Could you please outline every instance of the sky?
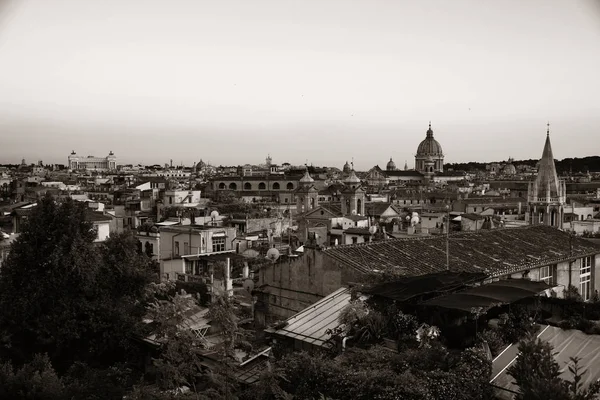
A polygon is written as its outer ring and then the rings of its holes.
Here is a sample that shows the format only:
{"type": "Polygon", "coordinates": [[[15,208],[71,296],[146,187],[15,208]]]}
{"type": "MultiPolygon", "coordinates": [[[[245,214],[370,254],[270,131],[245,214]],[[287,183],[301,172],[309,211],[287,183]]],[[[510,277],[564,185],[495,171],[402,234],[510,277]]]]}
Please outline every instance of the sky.
{"type": "Polygon", "coordinates": [[[365,170],[377,164],[383,167],[391,156],[399,167],[414,165],[414,154],[431,121],[435,138],[442,144],[446,162],[489,161],[540,158],[549,120],[554,155],[558,158],[600,155],[600,0],[410,0],[94,0],[0,0],[0,163],[42,160],[46,163],[65,163],[72,149],[81,155],[103,156],[114,150],[119,163],[192,163],[201,159],[216,165],[261,164],[269,153],[274,162],[337,166],[354,159],[356,169],[365,170]]]}

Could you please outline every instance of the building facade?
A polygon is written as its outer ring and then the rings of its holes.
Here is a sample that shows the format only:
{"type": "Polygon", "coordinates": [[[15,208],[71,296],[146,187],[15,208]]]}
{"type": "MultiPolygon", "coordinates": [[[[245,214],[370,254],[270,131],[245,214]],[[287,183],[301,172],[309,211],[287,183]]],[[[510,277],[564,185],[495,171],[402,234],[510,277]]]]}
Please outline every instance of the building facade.
{"type": "Polygon", "coordinates": [[[566,185],[564,180],[559,180],[556,171],[549,135],[549,126],[548,128],[546,140],[535,181],[529,183],[528,190],[526,221],[531,224],[542,224],[561,229],[563,228],[564,214],[564,206],[566,202],[566,185]]]}
{"type": "Polygon", "coordinates": [[[103,171],[113,171],[117,169],[117,162],[116,157],[112,151],[111,151],[107,157],[96,157],[92,156],[82,157],[78,156],[74,150],[68,157],[68,170],[80,170],[103,171]]]}
{"type": "Polygon", "coordinates": [[[430,122],[429,127],[426,133],[426,138],[419,144],[415,158],[415,170],[422,173],[427,177],[439,172],[443,172],[444,155],[440,143],[436,140],[434,138],[430,122]]]}

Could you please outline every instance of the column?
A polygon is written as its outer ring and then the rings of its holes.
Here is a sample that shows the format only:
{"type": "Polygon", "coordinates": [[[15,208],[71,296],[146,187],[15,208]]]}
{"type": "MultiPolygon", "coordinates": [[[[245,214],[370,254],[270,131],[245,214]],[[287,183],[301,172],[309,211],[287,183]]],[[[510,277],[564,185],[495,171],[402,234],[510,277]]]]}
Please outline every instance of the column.
{"type": "Polygon", "coordinates": [[[231,278],[230,259],[229,256],[226,260],[224,281],[225,280],[224,284],[227,297],[231,297],[233,294],[232,280],[231,278]]]}

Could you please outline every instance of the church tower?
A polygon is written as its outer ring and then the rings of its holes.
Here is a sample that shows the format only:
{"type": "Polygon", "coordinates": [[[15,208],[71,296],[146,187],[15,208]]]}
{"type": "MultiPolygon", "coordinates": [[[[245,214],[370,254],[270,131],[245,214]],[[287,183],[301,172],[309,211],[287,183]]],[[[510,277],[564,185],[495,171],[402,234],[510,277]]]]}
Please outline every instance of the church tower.
{"type": "Polygon", "coordinates": [[[529,183],[528,192],[528,199],[526,216],[526,220],[530,224],[542,224],[562,229],[564,216],[564,205],[566,202],[566,185],[564,180],[559,180],[557,175],[549,135],[549,125],[548,123],[547,136],[535,181],[529,183]]]}
{"type": "Polygon", "coordinates": [[[299,214],[307,212],[318,207],[318,191],[314,185],[314,179],[310,175],[307,167],[304,175],[299,181],[299,186],[296,191],[296,212],[299,214]]]}
{"type": "Polygon", "coordinates": [[[360,179],[356,175],[354,169],[352,169],[348,178],[344,180],[344,187],[341,192],[341,199],[342,201],[341,208],[343,216],[354,214],[365,215],[365,189],[362,188],[360,179]]]}

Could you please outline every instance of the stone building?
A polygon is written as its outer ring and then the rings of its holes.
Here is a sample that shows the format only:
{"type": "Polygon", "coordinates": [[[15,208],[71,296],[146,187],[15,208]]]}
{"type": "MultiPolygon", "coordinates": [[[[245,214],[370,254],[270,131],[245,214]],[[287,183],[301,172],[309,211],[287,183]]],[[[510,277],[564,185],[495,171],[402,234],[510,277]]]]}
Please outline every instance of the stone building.
{"type": "Polygon", "coordinates": [[[434,138],[430,122],[429,127],[426,133],[426,138],[419,144],[415,158],[415,170],[422,173],[426,176],[430,177],[437,172],[443,172],[444,155],[440,143],[436,140],[434,138]]]}
{"type": "Polygon", "coordinates": [[[448,272],[457,273],[483,273],[482,291],[487,284],[498,281],[517,280],[543,281],[548,284],[558,297],[562,297],[564,288],[574,284],[585,301],[589,300],[600,287],[600,281],[597,277],[600,270],[600,246],[585,239],[574,237],[565,232],[543,225],[514,228],[479,230],[475,232],[462,232],[451,235],[448,241],[444,235],[438,235],[406,239],[390,239],[376,242],[329,247],[305,245],[303,255],[291,258],[283,258],[277,262],[263,266],[258,273],[256,319],[258,323],[268,323],[288,318],[345,285],[367,281],[368,277],[383,273],[401,278],[448,272]]]}
{"type": "Polygon", "coordinates": [[[112,151],[110,151],[108,157],[96,157],[92,156],[82,157],[78,156],[74,150],[68,157],[68,170],[81,170],[104,171],[113,171],[117,169],[117,162],[116,157],[112,151]]]}
{"type": "Polygon", "coordinates": [[[566,185],[564,180],[559,180],[557,174],[549,136],[549,124],[547,134],[546,140],[535,181],[529,183],[528,190],[526,220],[531,224],[542,224],[562,229],[564,218],[564,206],[566,202],[566,185]]]}

